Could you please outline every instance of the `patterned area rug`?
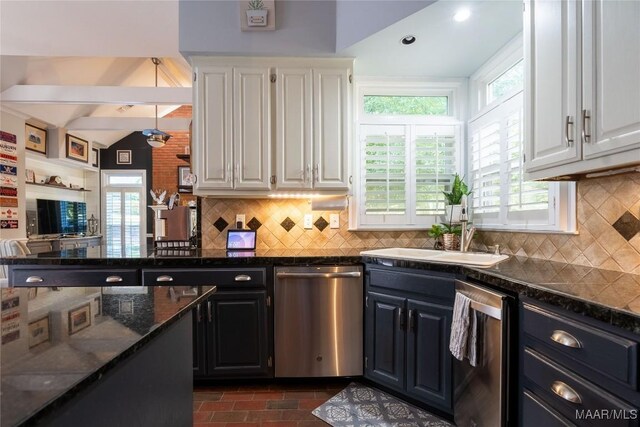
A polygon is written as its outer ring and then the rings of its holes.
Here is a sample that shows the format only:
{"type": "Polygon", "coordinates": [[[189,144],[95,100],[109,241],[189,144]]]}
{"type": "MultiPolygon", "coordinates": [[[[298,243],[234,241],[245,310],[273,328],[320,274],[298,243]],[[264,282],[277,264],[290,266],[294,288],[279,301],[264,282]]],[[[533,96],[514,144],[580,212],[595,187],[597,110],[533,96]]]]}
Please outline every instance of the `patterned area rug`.
{"type": "Polygon", "coordinates": [[[453,427],[453,425],[425,411],[403,402],[381,391],[356,383],[352,383],[346,388],[319,407],[312,411],[315,416],[335,427],[367,427],[371,426],[396,427],[413,427],[417,426],[430,427],[453,427]]]}

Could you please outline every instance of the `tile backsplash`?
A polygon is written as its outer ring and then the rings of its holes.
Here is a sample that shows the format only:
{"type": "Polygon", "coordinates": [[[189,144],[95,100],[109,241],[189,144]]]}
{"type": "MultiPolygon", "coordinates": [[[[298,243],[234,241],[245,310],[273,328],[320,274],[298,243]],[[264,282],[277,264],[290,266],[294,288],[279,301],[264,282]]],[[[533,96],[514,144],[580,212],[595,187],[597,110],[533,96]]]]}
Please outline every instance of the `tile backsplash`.
{"type": "MultiPolygon", "coordinates": [[[[578,182],[577,218],[579,235],[505,232],[481,232],[473,243],[473,250],[486,250],[488,246],[500,244],[502,253],[519,255],[640,274],[640,172],[578,182]]],[[[312,212],[308,200],[240,199],[222,199],[204,198],[202,202],[202,245],[204,249],[224,249],[226,242],[226,228],[235,222],[235,214],[242,213],[246,214],[247,225],[258,230],[258,249],[334,249],[397,247],[414,247],[433,248],[434,240],[427,237],[426,231],[348,231],[348,211],[340,211],[340,229],[331,229],[328,225],[331,212],[312,212]],[[313,214],[313,227],[310,231],[303,228],[303,216],[309,213],[313,214]]]]}

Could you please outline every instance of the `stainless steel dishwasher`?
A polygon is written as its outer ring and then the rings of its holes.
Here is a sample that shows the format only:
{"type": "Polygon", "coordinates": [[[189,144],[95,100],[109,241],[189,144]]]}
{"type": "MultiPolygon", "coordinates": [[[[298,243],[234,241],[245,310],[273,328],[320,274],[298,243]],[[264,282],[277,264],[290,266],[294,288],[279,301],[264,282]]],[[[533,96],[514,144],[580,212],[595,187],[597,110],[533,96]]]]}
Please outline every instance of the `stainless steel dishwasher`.
{"type": "Polygon", "coordinates": [[[275,377],[316,377],[357,376],[363,374],[363,282],[361,266],[330,266],[310,267],[275,267],[275,295],[274,299],[275,313],[275,377]]]}
{"type": "Polygon", "coordinates": [[[455,290],[471,298],[470,308],[482,314],[478,329],[478,341],[481,342],[479,361],[476,367],[471,367],[467,358],[460,362],[454,358],[454,417],[457,427],[497,427],[509,425],[510,394],[508,390],[510,373],[511,369],[508,349],[510,341],[509,320],[510,312],[509,296],[475,284],[455,280],[455,290]]]}

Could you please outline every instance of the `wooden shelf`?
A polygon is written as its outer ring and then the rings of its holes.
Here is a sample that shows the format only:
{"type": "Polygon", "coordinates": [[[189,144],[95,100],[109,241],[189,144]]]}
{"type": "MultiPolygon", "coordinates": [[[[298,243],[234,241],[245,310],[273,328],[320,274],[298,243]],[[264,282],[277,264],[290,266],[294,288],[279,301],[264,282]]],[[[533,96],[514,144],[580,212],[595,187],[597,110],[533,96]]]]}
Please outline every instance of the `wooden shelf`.
{"type": "Polygon", "coordinates": [[[182,160],[188,163],[190,163],[190,154],[176,154],[176,156],[177,158],[182,160]]]}
{"type": "Polygon", "coordinates": [[[91,190],[82,189],[70,188],[70,187],[54,185],[41,183],[26,182],[26,184],[30,185],[46,187],[52,188],[61,189],[72,191],[86,192],[90,192],[91,190]]]}

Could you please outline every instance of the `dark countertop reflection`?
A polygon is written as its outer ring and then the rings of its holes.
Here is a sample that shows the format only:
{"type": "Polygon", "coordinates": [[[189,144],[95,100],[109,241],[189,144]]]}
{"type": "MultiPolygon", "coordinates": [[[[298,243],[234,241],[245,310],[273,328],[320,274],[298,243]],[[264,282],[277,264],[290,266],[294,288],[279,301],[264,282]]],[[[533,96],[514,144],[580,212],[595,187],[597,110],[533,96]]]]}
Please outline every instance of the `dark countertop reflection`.
{"type": "Polygon", "coordinates": [[[80,393],[123,360],[142,348],[147,342],[190,311],[192,307],[215,292],[215,288],[205,290],[189,287],[70,287],[53,289],[49,288],[2,288],[2,351],[0,385],[2,425],[15,425],[42,415],[58,407],[80,393]]]}

